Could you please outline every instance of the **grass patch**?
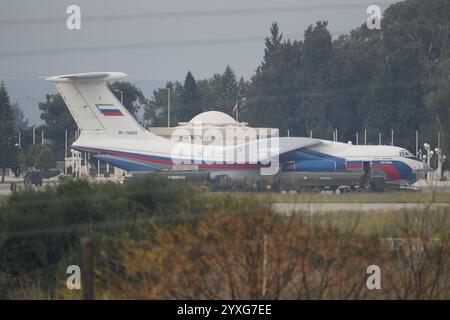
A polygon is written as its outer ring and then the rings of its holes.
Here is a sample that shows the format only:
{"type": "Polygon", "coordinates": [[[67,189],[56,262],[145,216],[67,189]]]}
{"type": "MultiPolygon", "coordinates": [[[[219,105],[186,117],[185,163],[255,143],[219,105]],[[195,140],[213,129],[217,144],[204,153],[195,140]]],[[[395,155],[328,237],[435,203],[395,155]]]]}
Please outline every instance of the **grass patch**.
{"type": "Polygon", "coordinates": [[[432,203],[450,203],[450,192],[441,192],[433,194],[420,192],[416,193],[408,192],[396,192],[394,193],[361,193],[339,194],[306,193],[294,195],[288,194],[284,195],[280,194],[272,194],[268,196],[267,194],[255,194],[261,201],[265,201],[291,203],[432,203]]]}

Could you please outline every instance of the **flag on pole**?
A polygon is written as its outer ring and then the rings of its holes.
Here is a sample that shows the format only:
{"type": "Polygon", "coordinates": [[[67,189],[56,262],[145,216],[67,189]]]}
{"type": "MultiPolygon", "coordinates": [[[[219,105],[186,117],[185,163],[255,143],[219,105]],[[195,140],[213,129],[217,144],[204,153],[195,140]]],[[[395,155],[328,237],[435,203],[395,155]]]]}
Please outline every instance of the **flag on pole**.
{"type": "Polygon", "coordinates": [[[236,103],[233,109],[234,114],[235,113],[239,113],[239,108],[236,100],[236,103]]]}
{"type": "Polygon", "coordinates": [[[238,121],[239,117],[239,107],[236,99],[236,103],[233,109],[233,111],[236,115],[236,121],[238,121]]]}

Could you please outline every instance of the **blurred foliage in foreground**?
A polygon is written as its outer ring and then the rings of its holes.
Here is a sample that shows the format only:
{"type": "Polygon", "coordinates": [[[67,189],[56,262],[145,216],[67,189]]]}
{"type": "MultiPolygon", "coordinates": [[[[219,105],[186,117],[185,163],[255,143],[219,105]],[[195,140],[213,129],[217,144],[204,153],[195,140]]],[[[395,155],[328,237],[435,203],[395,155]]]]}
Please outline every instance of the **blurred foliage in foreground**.
{"type": "Polygon", "coordinates": [[[190,299],[219,298],[318,299],[322,298],[345,299],[371,298],[410,299],[450,299],[450,209],[404,211],[379,214],[358,214],[346,212],[331,214],[310,215],[303,213],[287,216],[275,215],[270,209],[271,200],[280,200],[272,196],[261,197],[250,194],[206,194],[189,186],[151,178],[131,186],[124,186],[108,183],[90,184],[84,181],[72,181],[41,192],[28,191],[16,193],[0,204],[0,297],[14,299],[79,299],[82,292],[66,289],[67,265],[80,265],[79,241],[82,236],[90,236],[94,242],[95,284],[96,298],[190,299]],[[380,266],[382,271],[382,290],[371,291],[366,289],[367,267],[373,264],[380,266]]]}

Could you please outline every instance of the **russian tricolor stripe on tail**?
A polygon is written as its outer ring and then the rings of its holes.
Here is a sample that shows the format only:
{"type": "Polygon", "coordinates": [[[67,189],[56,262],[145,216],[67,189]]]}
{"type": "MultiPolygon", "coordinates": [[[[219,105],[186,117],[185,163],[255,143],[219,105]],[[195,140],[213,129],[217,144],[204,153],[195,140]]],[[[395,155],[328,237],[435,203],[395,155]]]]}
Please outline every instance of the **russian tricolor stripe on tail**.
{"type": "Polygon", "coordinates": [[[110,104],[97,104],[96,106],[103,115],[108,116],[123,116],[123,114],[120,110],[120,109],[110,104]]]}

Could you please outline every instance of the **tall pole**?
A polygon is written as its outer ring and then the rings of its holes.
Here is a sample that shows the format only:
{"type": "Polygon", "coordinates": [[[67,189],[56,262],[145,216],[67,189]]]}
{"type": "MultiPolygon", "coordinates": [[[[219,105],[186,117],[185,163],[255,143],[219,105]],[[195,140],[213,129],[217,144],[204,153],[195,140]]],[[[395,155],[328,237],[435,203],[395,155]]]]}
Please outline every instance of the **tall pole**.
{"type": "Polygon", "coordinates": [[[310,130],[310,138],[314,137],[313,136],[313,132],[314,131],[310,130]]]}
{"type": "Polygon", "coordinates": [[[440,132],[438,129],[437,136],[437,147],[439,150],[441,146],[440,145],[440,132]]]}
{"type": "Polygon", "coordinates": [[[395,145],[394,144],[394,131],[395,130],[391,129],[391,146],[395,145]]]}
{"type": "Polygon", "coordinates": [[[367,145],[367,129],[365,129],[364,132],[364,145],[367,145]]]}
{"type": "Polygon", "coordinates": [[[418,130],[416,130],[416,156],[418,156],[419,150],[418,151],[419,147],[418,148],[419,141],[418,141],[419,139],[418,134],[418,130]]]}
{"type": "Polygon", "coordinates": [[[97,178],[101,177],[100,176],[100,159],[98,159],[97,164],[97,178]]]}
{"type": "Polygon", "coordinates": [[[90,164],[88,162],[88,158],[90,154],[85,152],[84,155],[84,163],[86,170],[86,176],[89,176],[90,171],[89,168],[90,164]]]}
{"type": "Polygon", "coordinates": [[[262,274],[263,272],[262,281],[262,297],[263,299],[266,295],[267,283],[267,237],[269,236],[265,235],[264,234],[263,243],[263,257],[262,274]]]}
{"type": "Polygon", "coordinates": [[[67,170],[66,161],[68,148],[67,147],[67,128],[65,131],[65,150],[64,159],[65,163],[64,166],[64,174],[67,174],[67,170]]]}
{"type": "Polygon", "coordinates": [[[19,129],[18,136],[18,146],[20,150],[21,147],[21,132],[19,129]]]}
{"type": "Polygon", "coordinates": [[[381,131],[379,134],[379,145],[381,145],[381,131]]]}
{"type": "Polygon", "coordinates": [[[442,150],[440,148],[436,148],[435,150],[437,158],[437,179],[438,181],[441,180],[442,176],[442,163],[443,165],[442,156],[442,150]]]}
{"type": "Polygon", "coordinates": [[[171,90],[169,86],[168,88],[168,122],[167,126],[170,127],[170,115],[171,99],[171,90]]]}
{"type": "Polygon", "coordinates": [[[287,129],[287,137],[290,137],[290,131],[291,130],[287,129]]]}
{"type": "Polygon", "coordinates": [[[35,125],[33,125],[33,145],[35,145],[35,125]]]}
{"type": "Polygon", "coordinates": [[[80,240],[81,244],[81,271],[82,289],[83,293],[82,295],[84,300],[94,300],[93,279],[94,268],[93,265],[93,254],[92,241],[89,237],[85,237],[80,240]]]}
{"type": "MultiPolygon", "coordinates": [[[[429,167],[431,162],[430,160],[432,154],[431,147],[427,142],[426,144],[425,142],[424,147],[426,151],[427,155],[426,154],[427,162],[427,163],[429,167]]],[[[430,180],[431,178],[431,172],[427,172],[427,180],[430,180]]]]}
{"type": "Polygon", "coordinates": [[[336,140],[335,140],[337,143],[338,139],[338,129],[337,128],[335,129],[336,135],[335,133],[336,140]]]}
{"type": "Polygon", "coordinates": [[[65,133],[65,158],[67,157],[68,145],[67,146],[68,140],[68,133],[66,128],[65,133]]]}
{"type": "Polygon", "coordinates": [[[359,132],[356,132],[356,145],[360,144],[359,143],[359,132]]]}
{"type": "Polygon", "coordinates": [[[41,145],[44,146],[44,130],[42,130],[41,133],[41,145]]]}

